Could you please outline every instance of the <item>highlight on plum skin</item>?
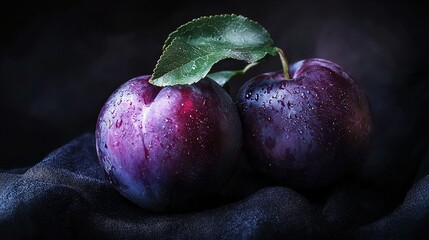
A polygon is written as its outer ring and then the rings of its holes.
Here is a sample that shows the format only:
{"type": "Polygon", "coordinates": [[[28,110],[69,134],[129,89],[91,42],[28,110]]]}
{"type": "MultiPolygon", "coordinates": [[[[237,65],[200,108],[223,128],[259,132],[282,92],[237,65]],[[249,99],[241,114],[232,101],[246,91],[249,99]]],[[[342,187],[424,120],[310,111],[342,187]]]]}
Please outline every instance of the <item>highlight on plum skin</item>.
{"type": "Polygon", "coordinates": [[[236,108],[229,95],[215,82],[207,78],[190,85],[178,85],[160,88],[149,83],[150,76],[146,75],[129,80],[121,86],[112,94],[103,107],[99,115],[96,128],[96,147],[100,162],[117,190],[126,197],[143,208],[161,212],[186,208],[188,202],[208,196],[221,189],[229,179],[235,169],[236,164],[242,144],[242,133],[241,126],[236,108]]]}
{"type": "Polygon", "coordinates": [[[244,147],[249,154],[251,163],[264,175],[291,186],[306,189],[328,186],[338,181],[347,174],[357,170],[363,164],[370,147],[372,128],[371,112],[366,95],[351,76],[335,63],[321,59],[307,59],[291,65],[290,70],[291,79],[285,80],[282,72],[273,72],[259,75],[245,83],[238,92],[236,103],[243,127],[244,147]]]}

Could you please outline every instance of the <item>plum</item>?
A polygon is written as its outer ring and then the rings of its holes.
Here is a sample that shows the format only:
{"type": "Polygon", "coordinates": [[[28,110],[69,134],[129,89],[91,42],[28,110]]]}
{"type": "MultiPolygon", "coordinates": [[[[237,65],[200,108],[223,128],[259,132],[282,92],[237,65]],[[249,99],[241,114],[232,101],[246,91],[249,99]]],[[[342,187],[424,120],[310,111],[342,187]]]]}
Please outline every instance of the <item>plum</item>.
{"type": "Polygon", "coordinates": [[[207,197],[221,189],[226,183],[234,171],[242,144],[242,132],[238,114],[234,103],[228,93],[212,80],[207,78],[190,85],[177,85],[165,87],[158,87],[149,83],[150,75],[146,75],[131,79],[122,85],[112,94],[103,107],[99,115],[96,127],[96,149],[101,164],[117,190],[127,198],[141,207],[158,212],[175,211],[188,207],[190,202],[207,197]]]}
{"type": "Polygon", "coordinates": [[[363,164],[370,147],[372,128],[372,120],[370,108],[366,95],[351,76],[335,63],[321,59],[307,59],[291,65],[289,69],[291,78],[286,80],[283,72],[273,72],[259,75],[248,81],[240,88],[236,101],[243,129],[244,147],[251,157],[250,161],[263,175],[294,187],[305,189],[313,189],[327,186],[336,182],[346,174],[357,170],[363,164]]]}

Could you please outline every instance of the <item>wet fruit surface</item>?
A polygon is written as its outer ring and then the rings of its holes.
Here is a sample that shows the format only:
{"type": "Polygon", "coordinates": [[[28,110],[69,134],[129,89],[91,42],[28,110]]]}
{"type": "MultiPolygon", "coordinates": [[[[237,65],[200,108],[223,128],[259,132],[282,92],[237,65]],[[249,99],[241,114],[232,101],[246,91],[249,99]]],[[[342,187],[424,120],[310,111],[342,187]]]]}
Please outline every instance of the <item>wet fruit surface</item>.
{"type": "Polygon", "coordinates": [[[334,63],[320,59],[309,59],[290,65],[291,80],[284,80],[283,73],[279,72],[268,73],[255,77],[242,86],[237,97],[237,105],[243,127],[245,148],[251,157],[254,165],[266,175],[294,186],[305,188],[311,188],[330,184],[341,178],[344,174],[359,167],[362,163],[369,148],[371,131],[371,115],[366,96],[350,76],[334,63]]]}
{"type": "Polygon", "coordinates": [[[150,76],[142,76],[130,80],[124,84],[108,99],[100,113],[96,130],[96,141],[97,151],[101,163],[118,190],[125,196],[142,207],[158,211],[163,211],[175,209],[185,206],[187,202],[213,193],[222,188],[233,172],[242,142],[242,136],[239,118],[235,107],[230,97],[221,87],[211,80],[205,79],[191,85],[179,85],[161,88],[148,83],[150,76]]]}

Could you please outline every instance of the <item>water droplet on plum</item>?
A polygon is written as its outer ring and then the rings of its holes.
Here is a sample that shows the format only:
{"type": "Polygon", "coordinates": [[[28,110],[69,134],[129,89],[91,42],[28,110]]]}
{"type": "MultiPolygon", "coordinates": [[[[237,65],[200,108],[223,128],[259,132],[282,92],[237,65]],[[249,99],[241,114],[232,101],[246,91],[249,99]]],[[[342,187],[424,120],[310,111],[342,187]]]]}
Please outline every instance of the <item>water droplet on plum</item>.
{"type": "Polygon", "coordinates": [[[119,118],[116,122],[115,127],[116,125],[116,129],[117,128],[121,127],[123,120],[122,122],[122,118],[119,118]]]}

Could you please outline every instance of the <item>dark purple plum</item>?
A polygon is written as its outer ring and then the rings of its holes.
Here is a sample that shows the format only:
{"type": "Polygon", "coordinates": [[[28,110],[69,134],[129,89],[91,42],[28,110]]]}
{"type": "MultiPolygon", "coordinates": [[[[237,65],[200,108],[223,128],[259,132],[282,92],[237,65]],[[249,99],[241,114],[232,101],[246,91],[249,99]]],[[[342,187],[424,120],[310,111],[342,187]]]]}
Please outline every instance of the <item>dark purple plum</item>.
{"type": "Polygon", "coordinates": [[[321,59],[307,59],[296,63],[290,66],[290,73],[291,79],[285,80],[283,72],[273,72],[260,75],[246,82],[239,91],[236,102],[242,124],[245,149],[251,158],[251,163],[266,176],[295,187],[306,189],[311,189],[328,186],[340,180],[344,175],[356,170],[363,164],[370,147],[372,128],[372,119],[367,97],[351,76],[344,71],[341,67],[329,61],[321,59]]]}
{"type": "Polygon", "coordinates": [[[222,188],[234,171],[242,143],[242,132],[238,114],[235,106],[229,95],[215,82],[207,78],[190,85],[178,85],[161,88],[153,85],[147,81],[152,77],[148,75],[131,79],[118,88],[109,98],[100,112],[96,128],[96,148],[101,163],[117,190],[123,195],[135,203],[144,208],[159,212],[172,211],[187,207],[187,203],[209,196],[222,188]]]}

